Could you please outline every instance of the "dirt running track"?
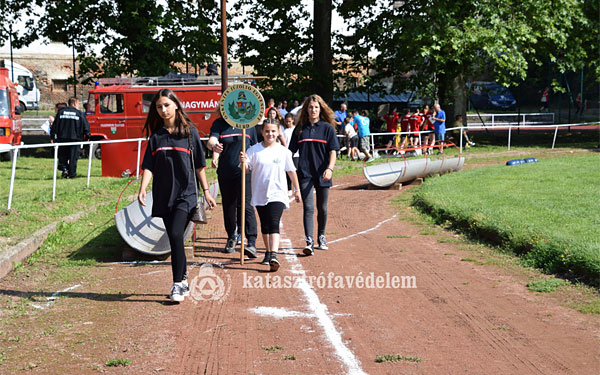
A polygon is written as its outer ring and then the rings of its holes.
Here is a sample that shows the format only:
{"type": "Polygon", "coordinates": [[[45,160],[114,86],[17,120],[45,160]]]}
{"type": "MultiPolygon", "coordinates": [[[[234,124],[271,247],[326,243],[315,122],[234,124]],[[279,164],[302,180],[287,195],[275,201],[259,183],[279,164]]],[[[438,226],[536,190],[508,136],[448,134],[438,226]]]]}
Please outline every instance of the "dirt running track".
{"type": "MultiPolygon", "coordinates": [[[[218,252],[224,245],[221,214],[218,210],[200,236],[190,276],[193,285],[208,277],[224,284],[211,296],[224,296],[218,301],[204,301],[194,288],[193,297],[178,305],[170,305],[164,296],[170,285],[171,272],[168,261],[149,265],[105,264],[93,270],[94,280],[63,293],[60,299],[40,312],[45,319],[72,323],[71,331],[40,339],[38,350],[26,348],[34,360],[31,373],[227,374],[600,374],[600,319],[560,306],[553,298],[526,291],[527,278],[499,267],[460,261],[469,254],[452,243],[440,243],[435,235],[423,234],[423,227],[401,220],[403,213],[395,210],[388,201],[400,193],[392,190],[367,190],[363,177],[337,179],[330,196],[327,233],[331,248],[312,257],[302,256],[303,235],[301,209],[296,203],[283,216],[281,266],[278,276],[322,276],[322,284],[332,271],[332,284],[344,277],[344,289],[299,282],[296,288],[250,288],[248,283],[266,282],[266,268],[253,259],[240,266],[237,253],[230,255],[218,252]],[[414,276],[414,288],[361,288],[346,285],[349,279],[372,274],[376,276],[414,276]],[[376,357],[385,354],[397,354],[421,358],[420,362],[407,361],[375,363],[376,357]],[[105,367],[105,360],[113,358],[129,358],[132,362],[128,367],[105,367]],[[200,262],[223,265],[199,268],[200,262]],[[47,360],[34,362],[37,356],[47,360]]],[[[11,278],[1,284],[3,289],[10,289],[11,278]]]]}

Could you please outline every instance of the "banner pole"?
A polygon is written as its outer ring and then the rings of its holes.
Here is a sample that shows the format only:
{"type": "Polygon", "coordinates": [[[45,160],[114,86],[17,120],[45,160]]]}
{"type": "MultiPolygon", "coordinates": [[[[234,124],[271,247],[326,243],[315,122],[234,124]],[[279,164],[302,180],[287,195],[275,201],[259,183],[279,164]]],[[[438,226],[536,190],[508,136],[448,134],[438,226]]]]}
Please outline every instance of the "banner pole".
{"type": "MultiPolygon", "coordinates": [[[[241,165],[242,172],[241,199],[241,221],[240,225],[241,235],[241,243],[240,260],[240,264],[244,264],[245,238],[245,195],[246,186],[245,182],[246,170],[246,164],[244,160],[241,165]]],[[[242,130],[242,151],[245,155],[246,151],[246,130],[244,127],[242,130]]]]}

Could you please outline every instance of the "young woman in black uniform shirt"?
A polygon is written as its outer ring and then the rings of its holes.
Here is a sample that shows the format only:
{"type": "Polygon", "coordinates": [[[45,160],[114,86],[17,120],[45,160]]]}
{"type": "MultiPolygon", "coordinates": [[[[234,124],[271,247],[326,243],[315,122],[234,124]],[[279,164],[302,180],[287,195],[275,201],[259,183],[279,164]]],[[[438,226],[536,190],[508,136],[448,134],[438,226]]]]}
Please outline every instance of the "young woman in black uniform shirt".
{"type": "Polygon", "coordinates": [[[142,164],[143,174],[138,200],[141,205],[146,206],[146,190],[153,176],[152,188],[153,194],[152,217],[162,217],[171,247],[171,260],[173,276],[173,283],[170,295],[171,300],[175,302],[183,301],[185,295],[189,295],[189,287],[185,279],[186,271],[186,259],[184,247],[184,232],[189,223],[197,201],[195,184],[196,178],[211,210],[216,204],[208,189],[208,184],[205,173],[206,163],[199,135],[193,123],[183,110],[180,101],[170,89],[162,89],[153,98],[144,127],[145,136],[150,136],[142,164]],[[191,157],[194,157],[195,171],[193,171],[191,157]],[[190,151],[190,141],[193,149],[193,156],[190,151]]]}

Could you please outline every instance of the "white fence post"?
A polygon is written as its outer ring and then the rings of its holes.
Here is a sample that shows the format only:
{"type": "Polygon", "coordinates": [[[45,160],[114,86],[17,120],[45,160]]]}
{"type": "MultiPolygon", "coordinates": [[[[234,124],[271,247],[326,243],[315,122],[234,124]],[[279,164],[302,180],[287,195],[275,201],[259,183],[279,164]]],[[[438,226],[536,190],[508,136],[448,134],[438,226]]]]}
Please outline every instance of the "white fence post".
{"type": "Polygon", "coordinates": [[[139,178],[140,161],[141,153],[141,139],[139,139],[138,142],[137,154],[136,173],[136,179],[139,178]]]}
{"type": "Polygon", "coordinates": [[[555,132],[552,145],[552,149],[556,148],[555,147],[555,144],[557,136],[558,128],[558,124],[555,128],[555,132]]]}
{"type": "Polygon", "coordinates": [[[510,151],[511,145],[511,136],[512,126],[509,125],[508,130],[508,151],[510,151]]]}
{"type": "Polygon", "coordinates": [[[7,210],[11,210],[12,199],[14,187],[14,183],[16,170],[16,165],[18,154],[18,150],[17,148],[13,148],[10,152],[12,153],[12,161],[11,174],[9,192],[7,208],[7,210]]]}
{"type": "Polygon", "coordinates": [[[52,197],[52,201],[54,201],[56,196],[56,183],[57,177],[58,157],[58,146],[59,145],[55,144],[54,149],[54,163],[53,182],[52,197]]]}
{"type": "Polygon", "coordinates": [[[87,187],[89,187],[90,183],[91,168],[93,155],[93,142],[90,142],[89,147],[88,163],[87,182],[87,187]]]}
{"type": "Polygon", "coordinates": [[[463,150],[463,129],[465,128],[461,127],[460,128],[460,148],[459,150],[461,154],[463,150]]]}

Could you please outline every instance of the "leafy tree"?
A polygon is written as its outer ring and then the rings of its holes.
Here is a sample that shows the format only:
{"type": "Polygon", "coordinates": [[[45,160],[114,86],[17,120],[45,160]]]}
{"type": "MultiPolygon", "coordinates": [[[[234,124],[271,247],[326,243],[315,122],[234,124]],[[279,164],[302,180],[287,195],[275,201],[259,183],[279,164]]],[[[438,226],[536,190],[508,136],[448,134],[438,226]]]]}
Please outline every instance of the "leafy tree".
{"type": "Polygon", "coordinates": [[[327,101],[331,101],[333,93],[333,80],[336,76],[331,72],[337,70],[333,58],[333,54],[335,35],[331,30],[331,22],[332,12],[336,5],[332,0],[314,0],[314,21],[300,0],[240,0],[234,5],[233,12],[239,14],[245,14],[234,22],[232,28],[238,30],[250,27],[250,31],[239,36],[235,42],[235,51],[243,64],[253,66],[258,75],[268,77],[260,84],[270,96],[289,97],[291,91],[298,98],[317,92],[327,101]]]}
{"type": "MultiPolygon", "coordinates": [[[[581,0],[470,0],[464,1],[436,0],[387,1],[381,0],[348,0],[339,11],[356,32],[347,47],[352,51],[358,51],[364,48],[365,41],[370,41],[380,54],[369,63],[376,72],[373,80],[394,77],[394,92],[416,88],[426,95],[437,97],[450,114],[466,112],[466,79],[486,70],[490,71],[498,82],[504,85],[514,84],[525,79],[529,64],[541,64],[539,54],[547,55],[563,71],[575,68],[586,53],[581,41],[570,39],[571,33],[586,24],[581,0]],[[378,3],[380,12],[365,12],[365,9],[373,9],[378,3]],[[397,79],[400,74],[410,72],[408,79],[397,79]]],[[[357,67],[364,70],[364,64],[357,67]]]]}
{"type": "Polygon", "coordinates": [[[170,71],[174,70],[173,63],[184,62],[199,64],[210,61],[218,50],[218,44],[215,31],[216,7],[214,2],[203,0],[195,2],[183,0],[168,0],[165,7],[159,2],[148,0],[68,0],[58,2],[49,0],[36,0],[38,5],[45,10],[45,15],[40,21],[37,37],[46,37],[75,47],[80,54],[80,70],[93,73],[94,76],[115,76],[124,74],[129,75],[152,76],[163,75],[170,71]],[[94,44],[102,45],[100,55],[95,55],[90,47],[94,44]]]}
{"type": "MultiPolygon", "coordinates": [[[[36,39],[31,35],[26,33],[20,32],[16,26],[17,21],[32,13],[34,4],[32,0],[0,0],[0,8],[2,11],[2,18],[0,21],[0,44],[3,44],[12,39],[12,48],[19,48],[27,45],[36,39]]],[[[25,27],[28,29],[34,28],[35,20],[31,19],[25,23],[25,27]]]]}
{"type": "Polygon", "coordinates": [[[311,88],[312,59],[311,44],[312,25],[301,21],[308,20],[309,14],[304,8],[300,0],[271,0],[267,1],[241,0],[234,5],[233,12],[239,14],[244,14],[243,19],[235,19],[231,28],[241,30],[251,26],[250,32],[244,32],[235,41],[235,52],[240,58],[241,64],[252,66],[258,75],[266,77],[259,82],[260,86],[271,96],[280,97],[289,96],[290,91],[302,96],[310,94],[311,88]]]}

